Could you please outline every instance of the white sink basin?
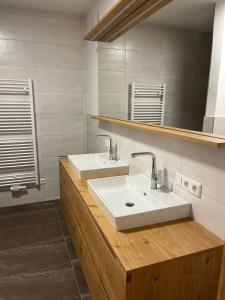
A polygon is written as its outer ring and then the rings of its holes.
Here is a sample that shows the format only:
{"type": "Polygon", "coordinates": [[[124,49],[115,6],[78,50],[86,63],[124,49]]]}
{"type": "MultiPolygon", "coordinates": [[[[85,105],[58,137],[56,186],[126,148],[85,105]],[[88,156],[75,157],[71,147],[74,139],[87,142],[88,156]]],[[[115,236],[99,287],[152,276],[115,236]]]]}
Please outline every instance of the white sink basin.
{"type": "Polygon", "coordinates": [[[110,160],[109,159],[109,154],[107,153],[97,153],[95,154],[70,155],[69,154],[68,158],[71,163],[74,170],[81,180],[85,180],[89,179],[107,177],[126,175],[129,174],[129,166],[119,160],[118,161],[110,160]]]}
{"type": "Polygon", "coordinates": [[[111,178],[105,178],[92,180],[88,180],[88,187],[89,191],[96,200],[107,217],[117,230],[123,230],[131,228],[149,225],[189,217],[190,213],[191,204],[177,195],[165,189],[153,190],[150,189],[150,178],[149,178],[141,174],[140,175],[128,176],[122,176],[111,178]]]}

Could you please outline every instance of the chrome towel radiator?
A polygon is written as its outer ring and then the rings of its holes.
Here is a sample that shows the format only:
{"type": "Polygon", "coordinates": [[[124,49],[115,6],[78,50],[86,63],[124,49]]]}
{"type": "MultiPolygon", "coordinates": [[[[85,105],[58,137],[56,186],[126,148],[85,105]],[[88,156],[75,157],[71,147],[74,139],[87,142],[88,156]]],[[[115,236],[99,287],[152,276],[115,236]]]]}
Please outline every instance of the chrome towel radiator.
{"type": "Polygon", "coordinates": [[[32,79],[26,80],[0,80],[0,189],[9,189],[12,191],[18,191],[32,185],[38,186],[40,184],[37,149],[36,132],[35,122],[34,101],[32,79]]]}
{"type": "Polygon", "coordinates": [[[165,84],[158,85],[140,84],[133,83],[129,85],[129,99],[128,116],[129,120],[141,122],[146,123],[152,123],[158,125],[163,125],[164,117],[165,96],[166,88],[165,84]]]}

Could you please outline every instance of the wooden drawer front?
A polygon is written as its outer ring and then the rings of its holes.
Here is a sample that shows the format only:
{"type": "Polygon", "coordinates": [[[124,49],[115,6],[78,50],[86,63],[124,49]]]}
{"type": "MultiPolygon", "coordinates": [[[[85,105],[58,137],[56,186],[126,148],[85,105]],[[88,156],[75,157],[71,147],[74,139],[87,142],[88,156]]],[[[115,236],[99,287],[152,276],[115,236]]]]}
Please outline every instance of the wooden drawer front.
{"type": "MultiPolygon", "coordinates": [[[[68,179],[64,181],[64,184],[62,188],[68,200],[73,214],[75,218],[80,231],[82,236],[83,237],[88,248],[88,250],[94,263],[97,271],[110,300],[122,300],[126,299],[126,276],[115,256],[111,252],[107,244],[99,231],[99,230],[90,213],[84,203],[79,194],[73,185],[68,179]]],[[[66,178],[68,176],[65,174],[66,178]]]]}
{"type": "Polygon", "coordinates": [[[84,241],[82,238],[77,226],[75,220],[67,203],[67,199],[65,197],[63,191],[61,194],[62,198],[61,199],[61,203],[71,235],[78,255],[80,260],[80,263],[90,290],[92,295],[92,298],[96,300],[109,300],[93,263],[84,241]]]}

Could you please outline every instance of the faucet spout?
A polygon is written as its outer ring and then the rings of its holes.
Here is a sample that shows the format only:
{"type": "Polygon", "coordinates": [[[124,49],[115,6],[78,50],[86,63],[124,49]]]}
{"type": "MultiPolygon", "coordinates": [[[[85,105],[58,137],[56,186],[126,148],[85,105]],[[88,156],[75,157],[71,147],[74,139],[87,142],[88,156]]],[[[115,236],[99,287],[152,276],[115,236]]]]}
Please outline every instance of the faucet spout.
{"type": "Polygon", "coordinates": [[[150,155],[152,158],[152,165],[151,182],[151,189],[155,189],[154,190],[158,188],[157,183],[158,185],[157,165],[156,167],[156,157],[154,153],[150,152],[136,152],[138,153],[133,153],[130,155],[134,158],[138,156],[143,156],[150,155]]]}
{"type": "Polygon", "coordinates": [[[109,154],[109,160],[118,160],[118,158],[117,145],[113,146],[113,141],[111,136],[109,135],[105,135],[101,134],[96,136],[97,137],[105,137],[109,138],[110,143],[109,154]]]}

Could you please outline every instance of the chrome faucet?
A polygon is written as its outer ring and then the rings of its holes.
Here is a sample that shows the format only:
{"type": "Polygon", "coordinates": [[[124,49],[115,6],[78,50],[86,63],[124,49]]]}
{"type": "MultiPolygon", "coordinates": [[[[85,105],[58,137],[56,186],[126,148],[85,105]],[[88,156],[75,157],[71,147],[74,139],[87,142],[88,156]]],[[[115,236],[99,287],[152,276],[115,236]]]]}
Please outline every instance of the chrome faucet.
{"type": "Polygon", "coordinates": [[[109,154],[109,160],[116,160],[117,162],[118,158],[118,150],[117,145],[113,146],[113,141],[111,136],[109,135],[98,135],[95,137],[105,137],[109,138],[110,143],[109,154]]]}
{"type": "Polygon", "coordinates": [[[151,189],[155,190],[159,187],[157,186],[158,182],[158,179],[156,163],[156,157],[154,153],[150,152],[141,152],[139,153],[133,153],[130,155],[134,158],[138,156],[148,155],[152,156],[152,166],[151,183],[151,189]]]}

